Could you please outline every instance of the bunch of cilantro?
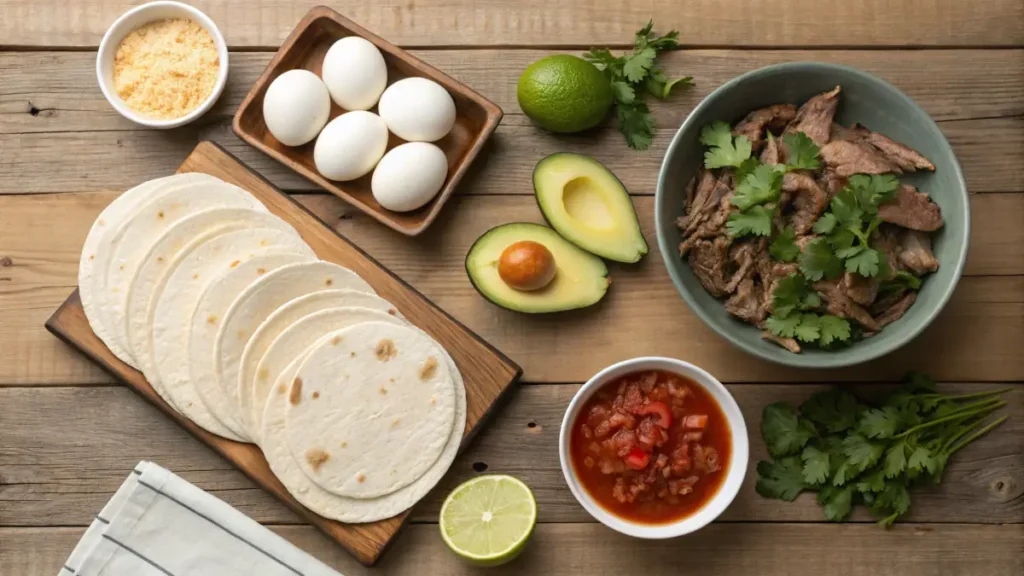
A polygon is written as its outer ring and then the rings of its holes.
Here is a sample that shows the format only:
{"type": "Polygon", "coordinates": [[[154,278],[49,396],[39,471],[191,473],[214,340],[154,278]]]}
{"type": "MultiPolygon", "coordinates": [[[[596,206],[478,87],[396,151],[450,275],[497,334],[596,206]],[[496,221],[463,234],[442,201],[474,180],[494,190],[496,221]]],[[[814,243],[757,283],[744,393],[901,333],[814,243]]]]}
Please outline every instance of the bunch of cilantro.
{"type": "Polygon", "coordinates": [[[692,76],[669,79],[655,61],[660,52],[679,49],[679,32],[675,30],[661,36],[653,36],[653,21],[649,21],[635,36],[633,52],[615,58],[608,49],[592,49],[582,57],[609,75],[614,96],[620,131],[625,135],[628,146],[637,150],[646,150],[651,144],[655,126],[653,116],[643,98],[646,92],[660,99],[667,98],[674,87],[692,85],[692,76]]]}
{"type": "Polygon", "coordinates": [[[841,521],[848,517],[854,505],[863,504],[878,520],[878,524],[887,527],[910,510],[911,502],[910,490],[916,486],[940,483],[949,458],[959,450],[1001,424],[1007,416],[989,420],[988,415],[1007,404],[999,398],[1005,389],[958,395],[939,394],[932,379],[915,372],[879,406],[869,406],[841,388],[835,388],[814,395],[795,410],[786,403],[775,403],[764,408],[761,429],[762,437],[773,460],[758,462],[756,491],[763,497],[792,501],[803,491],[816,492],[826,520],[841,521]]]}

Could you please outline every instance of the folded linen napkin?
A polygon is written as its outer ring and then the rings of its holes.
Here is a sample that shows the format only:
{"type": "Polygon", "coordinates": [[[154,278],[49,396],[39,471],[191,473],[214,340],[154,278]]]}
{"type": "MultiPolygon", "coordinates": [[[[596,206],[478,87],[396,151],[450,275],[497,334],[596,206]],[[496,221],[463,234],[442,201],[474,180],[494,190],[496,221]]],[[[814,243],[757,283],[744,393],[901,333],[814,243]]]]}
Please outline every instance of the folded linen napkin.
{"type": "Polygon", "coordinates": [[[340,576],[340,574],[217,498],[152,462],[140,462],[89,527],[61,570],[58,576],[309,576],[340,576]]]}

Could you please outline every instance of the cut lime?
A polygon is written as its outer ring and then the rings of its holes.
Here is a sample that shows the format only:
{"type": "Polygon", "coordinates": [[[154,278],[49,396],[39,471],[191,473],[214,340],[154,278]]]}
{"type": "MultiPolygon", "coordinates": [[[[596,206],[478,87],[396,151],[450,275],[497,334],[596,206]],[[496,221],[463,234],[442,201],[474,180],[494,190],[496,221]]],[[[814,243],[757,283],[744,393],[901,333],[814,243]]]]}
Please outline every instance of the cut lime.
{"type": "Polygon", "coordinates": [[[462,483],[446,498],[440,513],[439,525],[442,538],[455,553],[475,564],[483,566],[496,566],[512,560],[522,551],[536,524],[537,510],[535,499],[530,489],[518,479],[505,475],[483,475],[462,483]]]}

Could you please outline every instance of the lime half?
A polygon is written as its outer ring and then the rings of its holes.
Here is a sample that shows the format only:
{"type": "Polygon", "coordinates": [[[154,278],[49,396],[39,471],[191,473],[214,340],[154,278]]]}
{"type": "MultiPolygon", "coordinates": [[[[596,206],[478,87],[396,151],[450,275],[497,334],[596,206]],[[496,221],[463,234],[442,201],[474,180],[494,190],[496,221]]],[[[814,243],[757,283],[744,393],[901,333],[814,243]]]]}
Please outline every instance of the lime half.
{"type": "Polygon", "coordinates": [[[485,566],[496,566],[512,560],[522,551],[536,524],[537,510],[535,499],[530,489],[518,479],[505,475],[483,475],[460,484],[446,499],[440,513],[439,525],[442,538],[455,553],[475,564],[485,566]]]}

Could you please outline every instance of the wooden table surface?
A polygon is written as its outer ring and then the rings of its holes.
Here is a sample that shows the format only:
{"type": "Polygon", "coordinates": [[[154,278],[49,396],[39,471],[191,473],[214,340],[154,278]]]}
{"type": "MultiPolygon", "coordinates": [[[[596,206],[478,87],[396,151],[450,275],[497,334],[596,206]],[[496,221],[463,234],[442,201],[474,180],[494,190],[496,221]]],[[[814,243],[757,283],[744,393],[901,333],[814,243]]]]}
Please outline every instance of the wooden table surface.
{"type": "Polygon", "coordinates": [[[103,99],[94,77],[95,49],[107,26],[132,3],[113,0],[0,0],[0,575],[54,575],[89,522],[139,459],[153,460],[204,488],[349,574],[469,574],[437,536],[436,517],[444,495],[458,483],[483,471],[515,474],[535,489],[541,522],[524,557],[492,574],[925,575],[1021,576],[1024,564],[1024,4],[1019,0],[777,0],[344,0],[331,6],[487,95],[505,109],[505,118],[489,146],[430,232],[415,241],[392,233],[242,144],[230,131],[230,117],[281,41],[314,1],[236,0],[194,2],[219,24],[233,50],[228,88],[217,107],[194,126],[163,132],[142,129],[120,118],[103,99]],[[171,173],[200,138],[217,141],[274,182],[523,366],[525,381],[434,492],[414,510],[414,522],[375,570],[364,569],[146,403],[45,332],[43,322],[74,288],[79,250],[93,218],[121,191],[139,181],[171,173]],[[883,77],[907,92],[937,120],[960,157],[971,193],[972,241],[965,276],[939,321],[903,350],[866,365],[840,371],[804,371],[769,365],[738,351],[705,327],[678,297],[655,250],[637,266],[611,266],[614,284],[605,302],[591,310],[534,318],[493,308],[474,292],[461,265],[469,245],[483,231],[502,222],[542,220],[531,194],[530,174],[538,158],[561,149],[590,154],[608,165],[628,187],[653,248],[653,192],[658,165],[674,130],[707,92],[745,70],[796,59],[846,63],[883,77]],[[556,447],[560,418],[579,383],[613,361],[639,355],[670,355],[698,363],[729,384],[754,434],[748,481],[721,520],[692,537],[664,542],[630,540],[592,522],[563,484],[556,447]],[[911,368],[929,372],[952,390],[970,391],[1009,383],[1009,421],[995,433],[958,454],[940,487],[916,493],[908,520],[885,532],[861,511],[847,524],[827,524],[809,494],[790,505],[755,495],[753,465],[767,454],[757,434],[762,406],[781,399],[797,403],[829,381],[874,386],[895,381],[911,368]],[[653,107],[659,131],[650,151],[630,152],[611,123],[584,136],[556,137],[533,128],[515,103],[515,81],[526,64],[552,51],[578,52],[592,46],[628,47],[636,28],[652,16],[659,31],[678,27],[686,49],[663,58],[669,75],[690,74],[698,86],[653,107]]]}

